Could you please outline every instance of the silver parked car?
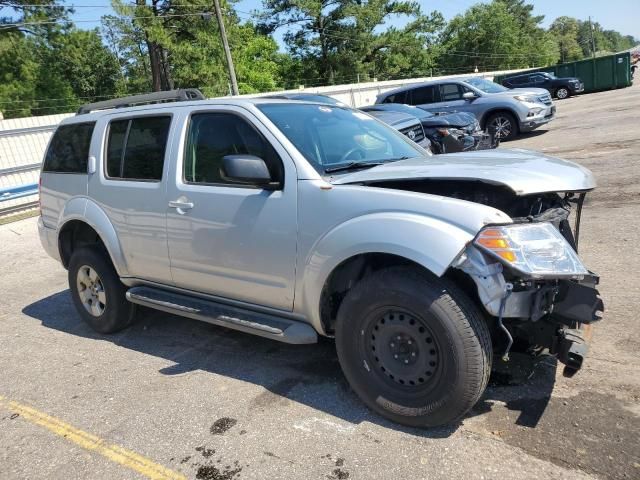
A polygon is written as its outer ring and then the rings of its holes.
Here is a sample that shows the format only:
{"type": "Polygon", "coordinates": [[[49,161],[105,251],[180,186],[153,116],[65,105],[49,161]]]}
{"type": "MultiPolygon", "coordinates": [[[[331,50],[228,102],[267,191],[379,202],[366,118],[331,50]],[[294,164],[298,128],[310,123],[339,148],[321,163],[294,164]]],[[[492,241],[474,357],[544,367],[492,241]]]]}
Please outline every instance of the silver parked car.
{"type": "Polygon", "coordinates": [[[399,88],[379,94],[375,103],[399,103],[417,106],[431,112],[468,112],[475,115],[483,129],[495,131],[497,137],[503,140],[513,139],[521,132],[531,131],[549,122],[554,118],[556,109],[548,91],[539,88],[509,89],[481,77],[473,77],[464,80],[454,79],[437,80],[399,88]]]}
{"type": "Polygon", "coordinates": [[[80,317],[98,332],[111,333],[129,326],[139,305],[293,344],[315,343],[319,335],[335,337],[339,362],[352,388],[370,408],[393,421],[412,426],[434,426],[457,421],[478,401],[487,384],[495,350],[506,361],[512,345],[536,354],[547,349],[565,364],[568,375],[579,369],[586,353],[585,330],[604,310],[596,289],[598,278],[585,267],[577,254],[580,213],[586,193],[596,186],[591,172],[573,163],[523,150],[497,150],[431,157],[400,133],[358,110],[318,103],[268,99],[203,99],[198,91],[175,91],[89,104],[59,125],[48,146],[41,173],[39,232],[45,250],[68,270],[70,293],[80,317]],[[569,216],[573,207],[576,221],[572,226],[569,216]]]}

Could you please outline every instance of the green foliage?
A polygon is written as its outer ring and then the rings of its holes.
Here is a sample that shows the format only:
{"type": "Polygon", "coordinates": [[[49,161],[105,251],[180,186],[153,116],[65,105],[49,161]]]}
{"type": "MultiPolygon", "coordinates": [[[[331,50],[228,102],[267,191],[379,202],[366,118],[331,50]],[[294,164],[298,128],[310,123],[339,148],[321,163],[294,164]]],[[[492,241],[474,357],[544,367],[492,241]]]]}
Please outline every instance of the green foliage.
{"type": "MultiPolygon", "coordinates": [[[[634,38],[572,17],[558,17],[547,31],[540,26],[544,17],[533,15],[533,5],[524,0],[495,0],[474,5],[446,25],[440,12],[423,13],[417,0],[265,0],[256,25],[241,20],[229,0],[221,0],[221,8],[241,93],[253,93],[309,86],[424,76],[434,73],[459,73],[539,66],[577,60],[594,54],[598,55],[630,49],[638,43],[634,38]],[[271,34],[283,28],[286,52],[280,52],[271,34]]],[[[62,5],[61,0],[0,0],[5,16],[0,18],[0,109],[6,118],[73,111],[79,104],[116,96],[169,88],[198,87],[209,97],[229,94],[227,67],[211,0],[114,0],[115,15],[102,17],[102,31],[76,29],[69,20],[70,9],[62,5]]]]}
{"type": "Polygon", "coordinates": [[[271,33],[280,28],[288,28],[284,40],[289,53],[296,63],[296,76],[290,75],[290,83],[286,86],[346,83],[354,82],[358,78],[365,81],[375,77],[382,79],[425,74],[434,63],[434,51],[435,35],[444,24],[441,14],[434,12],[429,15],[423,14],[417,2],[401,0],[300,0],[265,0],[260,23],[261,30],[271,33]],[[402,18],[407,21],[405,27],[385,27],[387,22],[394,18],[402,18]]]}
{"type": "MultiPolygon", "coordinates": [[[[0,6],[9,6],[17,12],[17,16],[5,18],[0,22],[0,110],[6,118],[69,112],[82,103],[117,95],[122,92],[118,89],[119,68],[115,58],[103,43],[98,32],[75,29],[66,20],[67,10],[61,6],[45,9],[29,6],[34,4],[34,0],[22,1],[12,1],[0,0],[0,6]],[[2,23],[9,26],[2,28],[2,23]]],[[[56,6],[54,2],[41,0],[40,4],[56,6]]]]}
{"type": "Polygon", "coordinates": [[[550,27],[550,32],[554,37],[560,52],[560,63],[575,61],[583,58],[583,51],[578,40],[578,34],[580,26],[580,22],[576,19],[566,16],[562,16],[554,20],[550,27]]]}
{"type": "MultiPolygon", "coordinates": [[[[160,1],[148,6],[143,0],[138,0],[137,8],[119,2],[113,4],[119,16],[105,19],[105,28],[109,29],[109,41],[119,53],[121,67],[129,91],[141,88],[140,79],[146,77],[146,82],[152,89],[190,87],[200,88],[207,96],[227,95],[229,91],[229,80],[217,22],[212,12],[211,2],[207,0],[194,0],[187,2],[160,1]]],[[[223,1],[224,20],[241,93],[261,92],[275,89],[279,82],[278,53],[277,45],[271,37],[258,33],[251,23],[242,23],[233,10],[223,1]]]]}
{"type": "Polygon", "coordinates": [[[476,66],[482,71],[539,66],[547,65],[556,61],[558,57],[557,47],[551,35],[539,26],[543,18],[532,16],[531,11],[533,7],[521,1],[495,0],[488,4],[478,4],[471,7],[462,15],[458,15],[450,21],[442,35],[443,53],[441,64],[454,71],[470,71],[476,66]]]}

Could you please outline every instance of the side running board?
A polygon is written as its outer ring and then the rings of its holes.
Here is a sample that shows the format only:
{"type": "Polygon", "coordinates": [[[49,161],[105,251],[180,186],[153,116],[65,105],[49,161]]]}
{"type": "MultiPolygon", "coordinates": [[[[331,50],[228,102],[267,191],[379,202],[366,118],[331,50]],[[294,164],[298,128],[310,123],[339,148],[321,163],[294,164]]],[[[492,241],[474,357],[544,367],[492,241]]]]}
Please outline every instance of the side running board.
{"type": "Polygon", "coordinates": [[[140,286],[131,288],[126,292],[126,297],[130,302],[155,309],[256,335],[291,344],[308,344],[317,342],[317,332],[309,325],[304,323],[267,314],[254,312],[196,297],[172,292],[152,287],[140,286]]]}

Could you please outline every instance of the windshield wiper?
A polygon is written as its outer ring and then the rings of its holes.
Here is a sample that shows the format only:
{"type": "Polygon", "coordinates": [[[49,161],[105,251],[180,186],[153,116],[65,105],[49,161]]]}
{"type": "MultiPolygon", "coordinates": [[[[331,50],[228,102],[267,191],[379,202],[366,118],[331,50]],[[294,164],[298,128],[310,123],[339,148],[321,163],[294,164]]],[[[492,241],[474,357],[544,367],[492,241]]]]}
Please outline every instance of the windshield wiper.
{"type": "Polygon", "coordinates": [[[396,161],[409,159],[409,156],[402,156],[404,157],[393,158],[382,161],[354,161],[338,166],[325,169],[325,173],[331,173],[340,171],[344,171],[362,168],[377,166],[396,161]]]}
{"type": "Polygon", "coordinates": [[[325,173],[331,173],[340,171],[344,171],[363,168],[371,167],[381,165],[385,162],[375,162],[357,161],[353,161],[348,163],[338,166],[325,169],[325,173]]]}

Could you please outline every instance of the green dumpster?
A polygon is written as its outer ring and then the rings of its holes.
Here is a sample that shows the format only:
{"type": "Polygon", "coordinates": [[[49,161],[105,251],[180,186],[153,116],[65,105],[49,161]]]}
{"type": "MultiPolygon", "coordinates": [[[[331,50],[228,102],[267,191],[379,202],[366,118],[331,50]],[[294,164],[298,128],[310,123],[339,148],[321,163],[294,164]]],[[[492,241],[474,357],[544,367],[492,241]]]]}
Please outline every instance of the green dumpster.
{"type": "MultiPolygon", "coordinates": [[[[538,72],[538,71],[551,73],[558,77],[577,77],[585,84],[585,93],[597,91],[627,87],[631,85],[630,64],[631,66],[631,56],[629,52],[616,54],[588,59],[541,68],[522,71],[538,72]]],[[[515,74],[502,75],[494,77],[495,83],[501,83],[503,79],[515,74]]]]}

